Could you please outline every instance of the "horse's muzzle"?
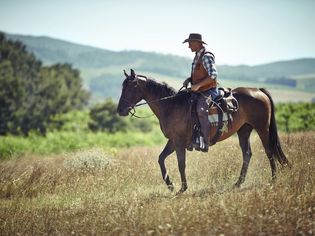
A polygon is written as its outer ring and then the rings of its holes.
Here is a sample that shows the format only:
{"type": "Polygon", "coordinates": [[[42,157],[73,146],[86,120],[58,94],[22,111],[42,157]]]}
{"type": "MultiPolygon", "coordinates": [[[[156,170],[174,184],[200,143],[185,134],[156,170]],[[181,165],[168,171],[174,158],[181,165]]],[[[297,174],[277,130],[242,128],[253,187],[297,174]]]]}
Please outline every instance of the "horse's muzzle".
{"type": "Polygon", "coordinates": [[[130,109],[129,107],[125,108],[122,108],[118,107],[117,109],[117,113],[121,116],[128,116],[130,109]]]}

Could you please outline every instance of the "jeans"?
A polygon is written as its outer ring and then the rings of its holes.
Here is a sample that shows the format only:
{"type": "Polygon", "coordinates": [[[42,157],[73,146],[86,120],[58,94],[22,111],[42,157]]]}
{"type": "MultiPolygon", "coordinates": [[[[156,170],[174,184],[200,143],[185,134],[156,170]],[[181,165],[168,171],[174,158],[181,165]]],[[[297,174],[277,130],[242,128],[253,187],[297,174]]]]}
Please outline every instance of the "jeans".
{"type": "Polygon", "coordinates": [[[211,96],[211,100],[214,100],[219,94],[218,88],[216,87],[214,88],[212,88],[208,90],[201,92],[202,95],[206,97],[207,97],[211,96]]]}
{"type": "Polygon", "coordinates": [[[219,94],[218,88],[213,88],[199,93],[193,93],[192,95],[193,99],[197,100],[197,113],[200,125],[201,131],[201,133],[204,139],[204,141],[206,145],[205,150],[208,150],[209,140],[210,124],[208,120],[208,114],[210,102],[216,98],[219,94]]]}

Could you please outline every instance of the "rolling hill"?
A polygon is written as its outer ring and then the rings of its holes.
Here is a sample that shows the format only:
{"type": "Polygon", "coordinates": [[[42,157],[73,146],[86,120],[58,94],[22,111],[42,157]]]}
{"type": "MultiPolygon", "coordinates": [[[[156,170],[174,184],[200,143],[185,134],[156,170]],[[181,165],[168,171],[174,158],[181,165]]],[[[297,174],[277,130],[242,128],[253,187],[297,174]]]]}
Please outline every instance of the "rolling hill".
{"type": "MultiPolygon", "coordinates": [[[[116,100],[119,96],[123,77],[122,70],[132,68],[139,73],[145,74],[154,77],[158,80],[162,80],[179,89],[182,82],[190,73],[191,59],[183,57],[167,54],[162,54],[138,51],[112,51],[78,44],[48,37],[40,37],[6,34],[9,39],[22,41],[30,51],[46,65],[58,63],[69,63],[80,70],[84,81],[85,86],[91,90],[94,99],[98,100],[107,97],[112,97],[116,100]]],[[[244,86],[264,87],[269,88],[301,93],[308,92],[306,100],[310,100],[315,94],[315,58],[306,58],[293,60],[276,62],[254,66],[241,65],[237,66],[223,65],[217,65],[219,73],[219,77],[222,85],[231,87],[244,86]]]]}

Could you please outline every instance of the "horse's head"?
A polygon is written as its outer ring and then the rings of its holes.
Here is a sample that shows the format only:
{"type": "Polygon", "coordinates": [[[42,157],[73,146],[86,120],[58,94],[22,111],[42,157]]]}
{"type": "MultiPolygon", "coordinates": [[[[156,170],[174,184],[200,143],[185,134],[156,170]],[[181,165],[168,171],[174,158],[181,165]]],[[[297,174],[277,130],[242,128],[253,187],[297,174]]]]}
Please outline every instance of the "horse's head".
{"type": "Polygon", "coordinates": [[[131,69],[131,71],[130,75],[127,74],[125,70],[124,71],[125,79],[123,82],[121,95],[117,109],[118,114],[122,116],[127,116],[129,112],[133,107],[136,104],[143,99],[143,94],[141,89],[141,85],[143,82],[143,80],[138,78],[134,71],[134,70],[131,69]]]}

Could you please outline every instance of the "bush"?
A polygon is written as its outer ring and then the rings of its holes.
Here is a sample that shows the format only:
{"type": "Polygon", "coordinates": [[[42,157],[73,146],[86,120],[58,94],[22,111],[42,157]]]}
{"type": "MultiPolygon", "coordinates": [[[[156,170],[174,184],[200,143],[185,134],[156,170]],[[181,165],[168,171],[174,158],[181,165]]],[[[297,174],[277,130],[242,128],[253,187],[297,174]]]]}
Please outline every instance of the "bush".
{"type": "Polygon", "coordinates": [[[126,120],[122,119],[116,112],[117,106],[111,99],[107,99],[104,104],[98,104],[91,108],[90,114],[91,120],[89,124],[89,128],[93,131],[107,131],[112,133],[120,131],[126,131],[127,125],[126,120]]]}
{"type": "Polygon", "coordinates": [[[93,170],[98,169],[102,170],[106,168],[112,161],[113,163],[112,157],[110,157],[104,153],[101,149],[95,149],[79,151],[69,154],[68,155],[63,164],[64,167],[71,170],[93,170]]]}
{"type": "Polygon", "coordinates": [[[315,130],[315,103],[280,103],[276,105],[276,118],[277,124],[279,129],[286,132],[307,131],[311,130],[315,130]]]}
{"type": "MultiPolygon", "coordinates": [[[[130,117],[121,117],[117,114],[116,110],[118,105],[111,100],[112,99],[108,99],[102,104],[98,104],[91,108],[90,115],[91,120],[89,123],[89,128],[93,131],[100,131],[113,133],[121,131],[125,132],[128,130],[132,131],[150,132],[154,124],[156,124],[154,120],[150,119],[138,119],[130,117]]],[[[139,114],[146,117],[148,114],[152,114],[152,111],[147,112],[147,111],[140,110],[139,114]]]]}

